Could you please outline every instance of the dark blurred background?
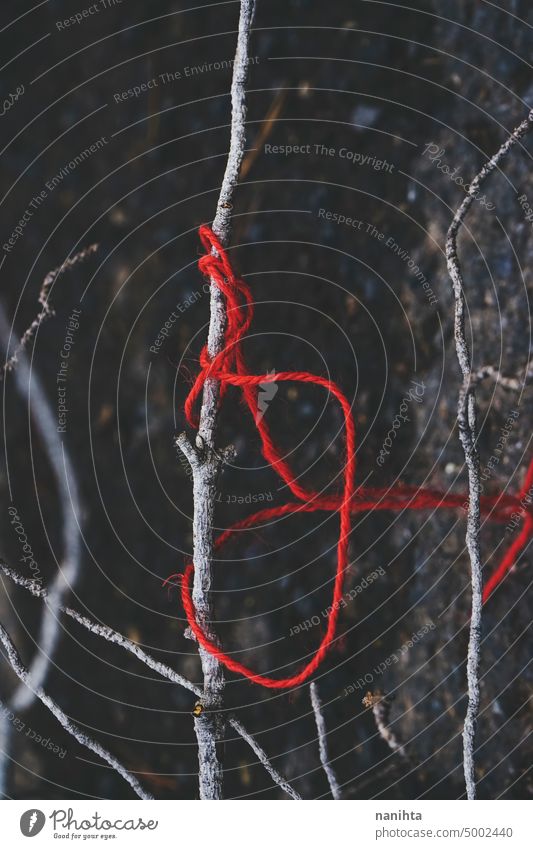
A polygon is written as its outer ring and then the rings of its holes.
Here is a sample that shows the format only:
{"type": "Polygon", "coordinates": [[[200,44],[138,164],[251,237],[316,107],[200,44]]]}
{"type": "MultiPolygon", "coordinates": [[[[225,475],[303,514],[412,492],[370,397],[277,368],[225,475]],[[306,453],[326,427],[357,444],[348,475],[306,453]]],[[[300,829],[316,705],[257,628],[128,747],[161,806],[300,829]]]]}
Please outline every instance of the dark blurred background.
{"type": "MultiPolygon", "coordinates": [[[[91,4],[4,0],[1,13],[2,99],[20,91],[1,117],[2,246],[30,208],[21,236],[1,254],[1,300],[16,337],[33,321],[43,278],[71,254],[96,242],[100,248],[88,261],[59,276],[49,295],[56,315],[40,328],[28,355],[57,416],[57,376],[69,315],[81,310],[68,367],[66,428],[60,437],[74,466],[80,493],[81,567],[68,601],[125,634],[196,681],[200,675],[195,645],[186,639],[178,593],[162,589],[162,580],[182,567],[191,548],[191,482],[173,441],[184,425],[182,407],[206,333],[209,305],[196,264],[200,251],[196,229],[213,218],[228,147],[229,91],[239,3],[117,2],[65,27],[64,21],[91,4]],[[155,344],[162,327],[178,311],[167,337],[155,344]]],[[[303,369],[332,377],[353,400],[358,431],[358,481],[381,487],[397,480],[464,492],[465,477],[455,421],[459,376],[453,341],[453,301],[443,253],[446,229],[464,194],[456,175],[468,182],[533,104],[531,5],[527,2],[321,2],[258,0],[249,81],[247,154],[235,202],[231,257],[254,291],[256,319],[245,349],[253,370],[303,369]],[[422,387],[381,466],[376,460],[413,380],[422,387]],[[360,227],[338,223],[339,215],[358,220],[360,227]]],[[[338,777],[347,798],[456,798],[463,794],[461,745],[470,595],[462,513],[363,515],[355,522],[346,590],[356,596],[341,613],[340,638],[318,677],[338,777]],[[381,739],[362,697],[378,689],[391,694],[393,729],[409,754],[403,761],[381,739]]],[[[479,386],[482,467],[494,453],[511,411],[519,413],[485,485],[487,493],[518,489],[530,451],[532,396],[525,378],[529,363],[532,229],[516,196],[532,197],[531,140],[526,141],[485,187],[486,204],[475,202],[461,241],[475,368],[491,365],[517,382],[514,390],[485,379],[479,386]]],[[[224,551],[216,569],[216,614],[223,644],[253,668],[285,675],[318,645],[332,591],[337,521],[330,515],[281,519],[259,533],[247,532],[224,551]],[[320,624],[289,635],[313,616],[320,624]]],[[[127,655],[65,621],[45,686],[68,714],[112,750],[159,798],[193,798],[198,794],[191,694],[158,679],[127,655]]],[[[530,560],[527,553],[485,609],[478,764],[481,797],[531,797],[532,676],[529,625],[530,560]]],[[[45,583],[51,583],[64,554],[59,489],[26,398],[11,373],[3,383],[3,461],[0,476],[1,553],[24,571],[7,507],[15,504],[45,583]]],[[[13,729],[4,793],[15,798],[128,797],[128,785],[69,738],[42,706],[34,704],[19,716],[31,728],[68,751],[62,758],[13,729]]],[[[278,695],[230,677],[225,696],[281,770],[305,798],[327,796],[307,687],[278,695]]],[[[318,389],[283,385],[265,412],[279,443],[310,486],[338,489],[344,447],[338,410],[318,389]]],[[[229,392],[221,419],[219,444],[235,444],[238,458],[222,475],[216,523],[223,528],[265,503],[282,504],[289,496],[260,455],[257,434],[236,393],[229,392]]],[[[228,732],[225,756],[227,797],[282,797],[243,742],[228,732]]],[[[0,614],[27,664],[35,653],[42,603],[3,583],[0,614]]],[[[493,524],[483,528],[483,551],[490,573],[513,533],[493,524]]],[[[17,682],[2,661],[0,699],[6,706],[17,682]]]]}

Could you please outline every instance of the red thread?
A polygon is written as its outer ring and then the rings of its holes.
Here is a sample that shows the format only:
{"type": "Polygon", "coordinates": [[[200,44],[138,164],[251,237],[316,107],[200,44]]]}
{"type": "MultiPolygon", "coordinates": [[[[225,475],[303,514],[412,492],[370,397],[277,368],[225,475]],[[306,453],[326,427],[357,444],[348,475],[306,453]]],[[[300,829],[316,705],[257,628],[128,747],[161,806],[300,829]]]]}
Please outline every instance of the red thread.
{"type": "MultiPolygon", "coordinates": [[[[214,545],[218,551],[235,532],[275,518],[301,512],[325,511],[338,513],[340,526],[337,547],[337,563],[332,602],[324,636],[309,662],[294,676],[278,679],[259,674],[229,656],[206,635],[197,621],[191,590],[194,566],[189,564],[180,578],[182,602],[189,625],[200,644],[230,670],[243,676],[253,682],[272,689],[288,689],[304,683],[316,671],[334,640],[343,591],[344,574],[348,564],[348,545],[353,514],[378,510],[397,512],[402,510],[457,509],[465,504],[465,495],[442,493],[436,490],[398,484],[390,488],[356,488],[356,431],[350,403],[335,382],[307,372],[279,372],[271,374],[253,375],[248,372],[241,345],[253,319],[253,304],[250,289],[244,281],[235,275],[227,254],[210,227],[202,226],[198,234],[207,253],[199,260],[199,269],[220,291],[225,298],[227,319],[223,350],[211,359],[205,346],[200,356],[201,369],[185,402],[185,413],[189,423],[196,427],[197,419],[194,408],[207,378],[213,378],[220,382],[222,400],[229,385],[239,387],[260,435],[264,457],[276,471],[298,501],[264,509],[237,522],[218,537],[214,545]],[[343,489],[341,494],[324,496],[299,484],[275,445],[266,422],[258,410],[258,385],[269,383],[298,382],[311,383],[324,389],[339,402],[344,418],[346,456],[343,473],[343,489]]],[[[533,459],[520,492],[514,496],[503,494],[481,497],[481,511],[489,521],[507,523],[515,511],[524,519],[522,530],[485,586],[483,598],[485,602],[511,569],[520,553],[533,535],[533,512],[529,491],[533,485],[533,459]]]]}

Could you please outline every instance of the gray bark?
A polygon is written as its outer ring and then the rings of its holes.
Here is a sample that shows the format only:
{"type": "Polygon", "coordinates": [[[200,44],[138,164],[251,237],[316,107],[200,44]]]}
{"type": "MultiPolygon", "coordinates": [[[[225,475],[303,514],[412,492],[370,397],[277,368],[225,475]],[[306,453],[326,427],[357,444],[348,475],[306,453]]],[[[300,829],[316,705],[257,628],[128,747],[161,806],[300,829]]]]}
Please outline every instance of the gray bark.
{"type": "Polygon", "coordinates": [[[448,270],[452,281],[455,303],[455,344],[463,380],[458,403],[457,421],[468,474],[468,507],[466,543],[470,558],[472,595],[470,629],[467,662],[468,703],[463,732],[463,765],[468,799],[476,799],[475,760],[475,737],[480,698],[479,679],[483,585],[479,535],[480,527],[480,495],[481,491],[480,466],[477,444],[475,377],[472,373],[471,358],[466,335],[464,281],[457,249],[457,238],[466,216],[478,194],[480,186],[497,167],[514,145],[530,130],[533,123],[533,111],[527,118],[515,129],[493,157],[486,163],[472,182],[465,198],[455,214],[447,235],[446,252],[448,270]]]}
{"type": "MultiPolygon", "coordinates": [[[[204,387],[196,445],[192,446],[184,435],[178,438],[177,443],[189,461],[193,476],[194,515],[193,520],[193,546],[194,580],[192,595],[199,624],[212,640],[216,639],[212,626],[213,610],[211,591],[213,578],[213,523],[217,479],[223,459],[216,449],[217,414],[220,388],[217,380],[207,379],[204,387]]],[[[249,61],[249,41],[255,6],[254,0],[241,0],[238,35],[231,90],[232,113],[229,153],[212,229],[225,247],[230,240],[232,202],[245,147],[246,83],[249,61]]],[[[199,753],[199,786],[201,799],[222,799],[223,772],[222,758],[225,724],[222,712],[224,683],[224,669],[217,659],[199,646],[204,683],[201,712],[194,721],[199,753]]],[[[207,346],[210,357],[216,356],[223,348],[226,319],[223,297],[215,285],[211,285],[210,300],[210,320],[207,346]]]]}
{"type": "MultiPolygon", "coordinates": [[[[29,671],[33,684],[37,686],[44,684],[59,638],[59,628],[58,609],[65,596],[74,586],[78,578],[81,566],[81,545],[80,528],[82,508],[76,473],[67,448],[60,438],[50,406],[38,375],[29,362],[25,348],[44,320],[54,312],[48,304],[48,295],[50,287],[62,269],[72,267],[95,251],[94,245],[46,276],[39,298],[42,310],[22,338],[14,353],[7,360],[11,329],[3,308],[0,303],[0,337],[6,349],[6,370],[13,370],[14,378],[19,394],[27,400],[29,412],[33,419],[55,479],[62,518],[62,559],[50,590],[47,604],[42,616],[36,650],[30,664],[29,671]]],[[[0,721],[3,744],[0,756],[0,796],[5,795],[11,732],[10,724],[2,717],[0,721]]],[[[35,699],[33,690],[20,683],[9,702],[14,711],[27,710],[35,699]]]]}
{"type": "MultiPolygon", "coordinates": [[[[203,696],[203,690],[170,667],[157,660],[148,654],[135,643],[107,626],[92,621],[86,616],[71,608],[59,605],[58,610],[71,618],[91,633],[101,638],[128,651],[146,666],[174,684],[184,687],[199,697],[203,696]]],[[[271,764],[267,755],[237,717],[232,713],[229,718],[229,724],[251,748],[274,781],[293,799],[300,799],[301,797],[271,764]]],[[[24,577],[0,560],[0,571],[16,584],[26,589],[37,598],[47,599],[48,590],[36,581],[24,577]]],[[[3,742],[3,725],[0,725],[0,750],[3,742]]]]}
{"type": "Polygon", "coordinates": [[[317,726],[320,759],[330,787],[331,792],[334,800],[340,800],[342,796],[341,790],[335,772],[330,762],[327,738],[327,730],[325,721],[322,710],[322,704],[316,682],[312,682],[310,686],[310,696],[315,718],[316,728],[317,726]]]}

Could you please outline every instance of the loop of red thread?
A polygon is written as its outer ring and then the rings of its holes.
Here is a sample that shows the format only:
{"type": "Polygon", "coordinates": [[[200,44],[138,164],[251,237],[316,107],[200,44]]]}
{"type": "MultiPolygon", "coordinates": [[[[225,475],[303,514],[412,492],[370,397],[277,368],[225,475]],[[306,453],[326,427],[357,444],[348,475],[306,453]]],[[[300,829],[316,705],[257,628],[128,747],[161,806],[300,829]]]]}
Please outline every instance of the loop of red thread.
{"type": "MultiPolygon", "coordinates": [[[[307,681],[322,662],[335,637],[343,590],[344,573],[348,565],[348,547],[352,517],[355,513],[379,510],[398,512],[403,510],[458,509],[464,505],[465,496],[399,484],[389,488],[355,488],[356,459],[356,431],[350,403],[334,382],[308,372],[280,372],[273,374],[253,375],[248,372],[241,344],[253,320],[253,304],[250,290],[246,283],[235,275],[227,254],[210,227],[202,226],[198,234],[207,253],[199,260],[199,269],[224,296],[227,320],[222,351],[211,359],[205,347],[200,356],[201,369],[185,403],[185,414],[191,426],[198,424],[194,408],[206,380],[212,378],[220,382],[222,399],[229,386],[240,387],[261,439],[263,455],[299,501],[264,509],[236,523],[219,536],[215,542],[217,551],[237,531],[256,526],[260,522],[299,512],[325,511],[338,513],[340,526],[337,547],[337,563],[332,600],[325,633],[310,661],[295,675],[279,679],[259,674],[229,656],[207,636],[197,621],[191,590],[194,566],[190,563],[181,577],[181,597],[188,623],[199,643],[229,669],[264,687],[275,689],[292,688],[307,681]],[[276,447],[264,418],[258,412],[257,387],[261,384],[287,382],[310,383],[325,389],[340,405],[344,419],[346,460],[343,471],[343,494],[324,496],[297,483],[290,467],[276,447]]],[[[522,530],[485,586],[483,598],[484,603],[511,569],[520,553],[533,535],[533,510],[529,493],[533,483],[533,459],[520,492],[515,496],[504,494],[481,497],[481,511],[489,521],[507,523],[513,512],[518,512],[524,521],[522,530]]]]}

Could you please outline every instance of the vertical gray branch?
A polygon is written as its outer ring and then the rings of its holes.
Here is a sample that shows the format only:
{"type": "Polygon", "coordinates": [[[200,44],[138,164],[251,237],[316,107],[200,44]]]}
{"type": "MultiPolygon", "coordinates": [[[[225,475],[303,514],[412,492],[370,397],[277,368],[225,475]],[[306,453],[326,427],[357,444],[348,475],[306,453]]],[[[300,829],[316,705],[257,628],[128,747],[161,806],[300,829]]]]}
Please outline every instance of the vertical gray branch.
{"type": "MultiPolygon", "coordinates": [[[[193,476],[194,515],[193,520],[193,546],[194,580],[192,596],[200,625],[211,639],[217,639],[212,629],[213,613],[211,592],[213,577],[213,526],[217,479],[222,461],[216,450],[217,413],[220,387],[218,381],[208,378],[204,387],[196,447],[191,446],[183,435],[177,441],[190,463],[193,476]]],[[[249,42],[255,7],[255,0],[241,0],[238,34],[231,89],[232,114],[229,152],[212,229],[225,247],[229,243],[233,194],[237,183],[245,146],[246,82],[249,63],[249,42]]],[[[203,710],[194,720],[199,750],[199,783],[201,799],[220,799],[222,795],[222,753],[225,725],[221,711],[224,686],[224,669],[216,658],[199,646],[204,681],[203,710]]],[[[210,357],[216,356],[223,349],[226,318],[223,298],[216,286],[211,284],[210,319],[207,346],[210,357]]]]}
{"type": "MultiPolygon", "coordinates": [[[[81,550],[79,523],[81,519],[81,500],[75,470],[68,451],[57,431],[57,425],[37,372],[31,368],[25,349],[29,337],[27,332],[9,362],[19,394],[28,400],[28,406],[38,432],[56,483],[62,518],[62,560],[48,594],[48,604],[43,610],[36,650],[29,669],[31,680],[36,687],[44,684],[60,635],[59,608],[66,594],[76,582],[80,570],[81,550]]],[[[21,682],[13,695],[10,706],[16,711],[27,710],[35,699],[34,692],[21,682]]],[[[0,795],[4,794],[5,776],[10,737],[10,727],[3,718],[0,723],[5,725],[2,735],[5,744],[0,751],[0,795]]],[[[7,350],[10,333],[10,327],[3,308],[0,303],[0,338],[7,350]]],[[[45,305],[49,287],[48,280],[57,276],[59,269],[47,276],[43,285],[44,299],[42,316],[46,317],[52,311],[45,305]]],[[[31,328],[31,336],[35,331],[34,322],[31,328]]]]}
{"type": "Polygon", "coordinates": [[[312,682],[310,686],[310,696],[315,718],[318,735],[319,749],[319,753],[321,762],[329,784],[333,799],[338,800],[342,798],[341,790],[334,770],[330,762],[327,738],[327,730],[325,721],[322,710],[322,704],[316,683],[312,682]]]}
{"type": "Polygon", "coordinates": [[[146,792],[135,777],[110,753],[90,737],[71,721],[54,700],[50,698],[40,686],[35,686],[30,675],[22,663],[12,642],[6,630],[0,624],[0,641],[4,647],[9,664],[25,688],[30,689],[34,696],[42,702],[56,718],[63,728],[81,744],[97,754],[101,758],[127,782],[141,799],[148,800],[153,798],[151,794],[146,792]]]}
{"type": "Polygon", "coordinates": [[[475,764],[474,758],[476,725],[480,699],[479,678],[482,608],[482,569],[479,534],[480,530],[480,467],[477,443],[475,384],[466,330],[466,305],[464,293],[464,280],[458,256],[457,245],[458,234],[482,184],[497,167],[512,147],[528,132],[533,122],[533,111],[527,118],[515,129],[493,157],[487,162],[471,183],[467,194],[454,216],[447,235],[446,246],[447,267],[452,281],[455,303],[455,343],[457,355],[462,374],[462,384],[459,396],[457,418],[459,433],[467,467],[469,500],[467,522],[466,541],[471,567],[472,604],[467,664],[468,704],[463,731],[464,772],[468,799],[476,799],[475,764]]]}

